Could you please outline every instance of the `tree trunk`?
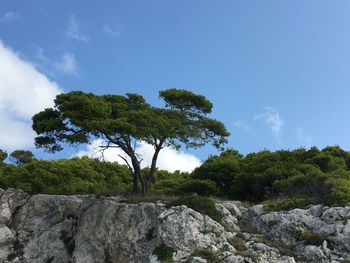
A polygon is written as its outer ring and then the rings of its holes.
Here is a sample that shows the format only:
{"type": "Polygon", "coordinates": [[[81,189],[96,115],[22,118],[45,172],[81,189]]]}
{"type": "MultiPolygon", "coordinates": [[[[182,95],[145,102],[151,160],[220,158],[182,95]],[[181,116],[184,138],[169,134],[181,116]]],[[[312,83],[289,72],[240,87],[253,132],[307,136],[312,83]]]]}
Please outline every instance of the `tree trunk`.
{"type": "Polygon", "coordinates": [[[150,171],[150,173],[146,183],[147,189],[148,192],[151,187],[153,178],[154,178],[157,169],[156,165],[157,159],[162,146],[162,144],[160,144],[157,148],[156,146],[155,152],[153,156],[150,171]]]}
{"type": "Polygon", "coordinates": [[[141,167],[139,162],[135,156],[130,158],[132,159],[132,163],[134,171],[134,187],[135,189],[135,184],[136,182],[136,187],[138,191],[138,179],[141,183],[141,191],[142,195],[146,195],[148,191],[147,192],[147,187],[145,178],[143,177],[141,167]]]}
{"type": "Polygon", "coordinates": [[[138,193],[139,191],[138,182],[138,178],[137,174],[133,171],[133,193],[138,193]]]}

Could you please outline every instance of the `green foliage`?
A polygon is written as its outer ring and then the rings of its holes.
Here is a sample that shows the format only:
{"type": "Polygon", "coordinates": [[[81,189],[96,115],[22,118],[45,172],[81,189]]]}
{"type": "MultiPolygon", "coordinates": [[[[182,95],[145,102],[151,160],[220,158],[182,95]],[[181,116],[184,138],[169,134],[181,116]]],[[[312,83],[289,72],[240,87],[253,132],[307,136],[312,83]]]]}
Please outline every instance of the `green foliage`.
{"type": "Polygon", "coordinates": [[[11,162],[17,165],[21,165],[25,163],[28,163],[34,160],[35,159],[33,153],[30,151],[20,150],[16,150],[11,153],[9,158],[11,162]]]}
{"type": "Polygon", "coordinates": [[[350,153],[343,150],[336,146],[325,148],[321,151],[314,147],[308,150],[304,149],[299,149],[292,151],[280,151],[272,152],[266,150],[242,156],[236,152],[231,150],[223,153],[219,156],[212,156],[193,172],[193,177],[197,179],[206,180],[211,180],[216,183],[220,191],[219,195],[223,197],[247,201],[256,202],[268,201],[265,203],[276,209],[288,209],[296,207],[304,207],[310,204],[321,203],[331,205],[346,205],[350,203],[350,171],[348,173],[350,161],[350,153]]]}
{"type": "Polygon", "coordinates": [[[323,241],[327,238],[325,236],[318,233],[312,232],[309,230],[305,230],[301,232],[298,237],[298,240],[303,242],[304,244],[309,245],[313,245],[317,246],[322,245],[323,241]]]}
{"type": "Polygon", "coordinates": [[[163,244],[157,247],[156,247],[152,254],[157,256],[157,259],[161,262],[163,262],[168,263],[173,262],[172,258],[175,251],[173,248],[167,246],[163,244]]]}
{"type": "MultiPolygon", "coordinates": [[[[341,206],[350,205],[350,166],[349,168],[350,153],[342,150],[338,146],[325,148],[321,151],[314,147],[308,150],[302,149],[291,151],[264,151],[253,153],[243,156],[236,151],[230,150],[223,152],[218,156],[212,156],[192,173],[172,172],[156,170],[153,178],[147,177],[151,172],[151,168],[146,168],[141,171],[150,183],[149,195],[153,198],[172,199],[177,196],[181,196],[193,193],[203,196],[219,196],[223,198],[236,199],[252,202],[263,202],[266,208],[272,210],[286,210],[294,208],[304,208],[312,204],[322,204],[330,206],[341,206]]],[[[21,162],[16,165],[0,162],[0,188],[13,187],[20,188],[30,193],[71,194],[90,194],[94,193],[99,195],[128,194],[133,190],[133,181],[130,170],[125,166],[116,163],[104,162],[84,157],[66,160],[44,161],[33,158],[28,161],[21,162]]],[[[141,97],[129,94],[128,98],[134,100],[140,107],[144,107],[141,97]]],[[[105,99],[112,100],[118,100],[122,98],[112,96],[105,99]]]]}
{"type": "Polygon", "coordinates": [[[231,189],[233,182],[234,177],[239,173],[240,169],[240,162],[241,156],[237,151],[229,150],[224,152],[219,156],[212,156],[207,160],[199,167],[194,170],[193,175],[194,178],[202,180],[210,180],[216,183],[216,187],[220,189],[220,193],[227,193],[231,189]]]}
{"type": "Polygon", "coordinates": [[[210,180],[203,180],[193,179],[184,183],[178,187],[180,193],[184,194],[193,193],[204,196],[211,196],[209,195],[216,196],[219,192],[219,190],[214,182],[210,180]]]}
{"type": "Polygon", "coordinates": [[[311,200],[307,199],[303,197],[294,197],[296,198],[284,199],[275,199],[264,201],[263,203],[266,210],[271,211],[290,210],[290,209],[299,208],[304,209],[312,203],[311,200]]]}
{"type": "Polygon", "coordinates": [[[137,94],[115,95],[98,95],[76,91],[58,95],[55,100],[55,106],[33,115],[33,129],[38,135],[35,139],[35,144],[49,152],[54,152],[62,150],[64,144],[86,144],[95,139],[101,139],[105,148],[116,146],[132,159],[129,165],[133,167],[134,191],[137,191],[137,181],[141,181],[142,190],[144,194],[148,192],[156,172],[156,165],[159,152],[166,146],[177,148],[182,146],[191,147],[199,147],[211,142],[215,147],[219,148],[227,142],[228,132],[222,122],[206,117],[212,111],[212,104],[203,96],[184,90],[171,89],[160,92],[160,96],[166,103],[167,108],[157,108],[147,104],[142,96],[137,94]],[[135,153],[136,143],[140,141],[146,142],[154,147],[154,151],[149,174],[143,175],[140,165],[141,157],[135,153]]]}
{"type": "Polygon", "coordinates": [[[217,211],[215,207],[215,203],[212,199],[200,196],[195,195],[191,195],[191,196],[182,197],[175,201],[168,204],[167,203],[167,207],[177,206],[184,205],[200,213],[205,214],[212,218],[214,220],[220,223],[222,219],[222,215],[217,211]]]}
{"type": "Polygon", "coordinates": [[[7,152],[0,149],[0,163],[2,163],[8,156],[7,152]]]}
{"type": "Polygon", "coordinates": [[[40,160],[35,160],[29,163],[25,163],[18,167],[7,165],[3,170],[3,174],[0,178],[0,187],[3,188],[13,187],[20,188],[27,192],[32,193],[65,194],[90,194],[94,193],[98,194],[105,193],[121,193],[131,190],[131,183],[130,172],[127,168],[116,163],[101,162],[97,160],[84,157],[82,158],[75,158],[67,160],[45,161],[40,160]]]}

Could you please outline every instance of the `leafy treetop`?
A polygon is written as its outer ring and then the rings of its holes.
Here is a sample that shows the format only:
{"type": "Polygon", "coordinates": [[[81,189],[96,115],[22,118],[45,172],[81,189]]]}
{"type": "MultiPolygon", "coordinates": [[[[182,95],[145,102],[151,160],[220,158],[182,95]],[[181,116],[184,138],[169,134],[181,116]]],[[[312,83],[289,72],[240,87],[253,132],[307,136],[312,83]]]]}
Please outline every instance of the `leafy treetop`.
{"type": "Polygon", "coordinates": [[[158,155],[161,149],[167,146],[177,148],[182,146],[191,147],[199,147],[211,142],[215,147],[220,148],[227,142],[228,133],[223,123],[219,121],[205,116],[211,112],[212,104],[204,96],[198,95],[186,90],[171,89],[160,92],[160,96],[166,103],[167,108],[161,108],[150,106],[140,94],[129,93],[124,96],[118,95],[98,95],[76,91],[58,95],[55,100],[55,106],[38,113],[33,118],[33,128],[39,136],[35,140],[36,147],[41,147],[50,152],[62,150],[62,144],[67,143],[73,145],[90,142],[95,139],[102,139],[104,143],[101,148],[117,147],[123,150],[130,159],[122,157],[127,163],[134,176],[134,191],[137,191],[138,180],[140,180],[143,193],[147,192],[155,174],[158,155]],[[136,144],[141,141],[145,141],[155,147],[149,175],[143,176],[140,166],[142,159],[136,152],[136,144]]]}

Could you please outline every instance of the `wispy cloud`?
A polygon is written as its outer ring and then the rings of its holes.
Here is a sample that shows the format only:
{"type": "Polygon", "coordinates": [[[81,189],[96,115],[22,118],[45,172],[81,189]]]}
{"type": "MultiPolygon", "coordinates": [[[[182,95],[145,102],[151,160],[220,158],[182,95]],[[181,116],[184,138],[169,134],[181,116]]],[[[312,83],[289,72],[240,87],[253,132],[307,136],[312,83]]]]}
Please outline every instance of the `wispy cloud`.
{"type": "Polygon", "coordinates": [[[305,148],[311,147],[313,142],[313,138],[307,134],[306,133],[304,129],[301,126],[297,125],[296,136],[297,142],[301,144],[301,145],[307,147],[305,148]]]}
{"type": "Polygon", "coordinates": [[[237,121],[233,123],[234,127],[235,127],[242,130],[246,132],[251,132],[252,130],[252,128],[248,125],[246,121],[240,120],[237,121]]]}
{"type": "Polygon", "coordinates": [[[76,17],[75,15],[71,15],[69,21],[67,31],[67,35],[70,39],[84,42],[88,42],[89,40],[89,38],[85,35],[82,32],[81,28],[80,23],[76,17]]]}
{"type": "Polygon", "coordinates": [[[66,74],[76,74],[77,72],[77,63],[74,54],[67,52],[61,56],[61,57],[60,61],[54,63],[55,68],[59,71],[66,74]]]}
{"type": "Polygon", "coordinates": [[[121,35],[122,31],[121,27],[118,25],[113,25],[105,24],[103,27],[103,32],[112,37],[115,38],[119,37],[121,35]]]}
{"type": "Polygon", "coordinates": [[[276,107],[270,107],[270,106],[265,108],[264,112],[258,114],[253,118],[255,119],[263,122],[267,125],[268,125],[271,130],[272,133],[279,144],[283,143],[282,142],[282,138],[281,138],[284,121],[281,117],[279,111],[276,107]]]}
{"type": "Polygon", "coordinates": [[[3,23],[8,23],[19,19],[20,18],[20,14],[16,12],[10,11],[8,12],[6,12],[0,16],[0,22],[3,23]]]}
{"type": "Polygon", "coordinates": [[[69,75],[73,75],[77,74],[78,70],[78,64],[76,58],[74,54],[70,52],[64,52],[59,59],[52,59],[46,55],[46,53],[44,49],[40,47],[39,47],[35,55],[36,63],[35,62],[36,67],[44,71],[48,74],[51,75],[55,75],[55,73],[61,73],[69,75]]]}

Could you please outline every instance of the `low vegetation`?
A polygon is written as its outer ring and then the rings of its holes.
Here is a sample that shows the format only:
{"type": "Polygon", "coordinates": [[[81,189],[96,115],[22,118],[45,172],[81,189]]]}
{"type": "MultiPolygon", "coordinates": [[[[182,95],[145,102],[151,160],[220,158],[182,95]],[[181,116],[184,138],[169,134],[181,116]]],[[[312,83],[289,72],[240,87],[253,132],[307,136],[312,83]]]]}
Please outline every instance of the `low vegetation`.
{"type": "Polygon", "coordinates": [[[322,245],[323,241],[327,238],[324,235],[310,231],[311,230],[305,230],[301,232],[298,237],[298,240],[303,242],[306,245],[315,245],[317,246],[322,245]]]}
{"type": "MultiPolygon", "coordinates": [[[[210,199],[202,199],[206,197],[214,197],[222,199],[232,199],[256,203],[263,203],[267,209],[272,210],[303,208],[313,204],[323,204],[331,206],[339,206],[350,205],[350,153],[336,146],[332,146],[320,150],[315,147],[308,149],[299,149],[291,151],[280,151],[272,152],[267,150],[249,154],[245,156],[234,150],[226,150],[218,156],[212,156],[190,174],[177,171],[172,173],[158,169],[153,179],[149,194],[147,198],[137,195],[131,195],[133,188],[133,179],[127,166],[116,163],[105,162],[85,157],[47,161],[37,159],[28,151],[17,151],[9,155],[0,149],[0,188],[6,188],[11,187],[20,188],[32,194],[40,193],[57,194],[85,194],[108,195],[122,194],[128,196],[129,201],[138,200],[164,200],[168,203],[178,203],[201,207],[205,204],[212,205],[210,199]],[[198,195],[188,197],[192,192],[198,195]],[[174,201],[182,196],[187,196],[180,200],[174,201]]],[[[144,173],[149,173],[145,168],[144,173]]]]}
{"type": "Polygon", "coordinates": [[[153,255],[156,255],[158,260],[161,262],[168,263],[169,263],[173,262],[172,258],[175,251],[175,250],[163,244],[155,248],[154,252],[153,250],[153,255]]]}
{"type": "Polygon", "coordinates": [[[191,208],[196,211],[201,213],[207,215],[213,219],[218,222],[221,222],[222,218],[222,214],[215,208],[215,203],[212,199],[200,196],[194,195],[190,195],[192,196],[186,196],[178,199],[168,204],[167,203],[167,207],[183,205],[185,205],[190,208],[191,208]]]}

